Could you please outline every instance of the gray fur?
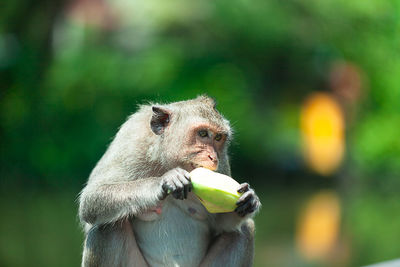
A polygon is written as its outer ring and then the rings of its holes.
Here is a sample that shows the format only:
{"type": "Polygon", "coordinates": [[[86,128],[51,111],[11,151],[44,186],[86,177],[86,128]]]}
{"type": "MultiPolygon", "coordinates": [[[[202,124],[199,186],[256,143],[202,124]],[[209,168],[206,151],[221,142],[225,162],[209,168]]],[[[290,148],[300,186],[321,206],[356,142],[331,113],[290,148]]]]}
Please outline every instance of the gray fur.
{"type": "Polygon", "coordinates": [[[86,238],[84,248],[82,266],[164,266],[251,266],[254,252],[254,223],[250,217],[255,213],[249,214],[243,218],[234,213],[209,214],[191,192],[185,200],[175,199],[170,195],[166,196],[163,187],[163,175],[170,170],[181,166],[192,159],[182,154],[187,146],[187,131],[192,125],[203,124],[212,125],[228,135],[228,141],[219,155],[218,172],[230,175],[230,169],[227,151],[232,132],[229,123],[215,108],[215,102],[207,97],[201,96],[195,99],[164,105],[156,104],[144,105],[123,124],[111,144],[90,175],[87,185],[80,194],[79,216],[85,229],[86,238]],[[157,106],[169,111],[171,117],[168,127],[158,135],[151,130],[150,123],[153,115],[152,106],[157,106]],[[157,205],[162,206],[162,214],[151,211],[157,205]]]}

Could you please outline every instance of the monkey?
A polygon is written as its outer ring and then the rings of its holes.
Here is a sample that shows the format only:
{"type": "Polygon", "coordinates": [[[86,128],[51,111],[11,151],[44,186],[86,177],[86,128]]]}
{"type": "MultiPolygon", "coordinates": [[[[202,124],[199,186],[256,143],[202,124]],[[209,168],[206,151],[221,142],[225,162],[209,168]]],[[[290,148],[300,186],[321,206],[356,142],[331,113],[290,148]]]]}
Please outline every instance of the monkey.
{"type": "Polygon", "coordinates": [[[79,196],[79,217],[84,229],[85,237],[82,260],[82,267],[106,266],[251,266],[254,258],[254,240],[255,226],[252,217],[259,211],[261,204],[259,198],[248,183],[242,183],[238,189],[241,194],[234,212],[210,214],[193,193],[189,172],[198,167],[204,167],[231,176],[228,149],[233,137],[232,130],[229,122],[216,108],[215,99],[202,95],[194,99],[166,104],[152,103],[140,106],[138,111],[127,118],[106,151],[90,174],[88,181],[79,196]]]}

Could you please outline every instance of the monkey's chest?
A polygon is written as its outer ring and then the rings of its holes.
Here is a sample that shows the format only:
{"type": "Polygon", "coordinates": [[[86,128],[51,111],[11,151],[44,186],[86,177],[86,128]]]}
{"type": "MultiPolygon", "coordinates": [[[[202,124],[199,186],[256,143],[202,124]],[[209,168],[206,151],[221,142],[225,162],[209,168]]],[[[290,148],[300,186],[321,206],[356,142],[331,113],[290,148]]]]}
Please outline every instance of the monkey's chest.
{"type": "Polygon", "coordinates": [[[178,205],[172,201],[166,201],[163,206],[162,212],[157,219],[150,221],[144,221],[136,218],[132,223],[137,242],[145,258],[150,266],[198,266],[206,253],[210,239],[210,231],[207,219],[199,208],[195,205],[185,205],[184,202],[177,202],[178,205]]]}

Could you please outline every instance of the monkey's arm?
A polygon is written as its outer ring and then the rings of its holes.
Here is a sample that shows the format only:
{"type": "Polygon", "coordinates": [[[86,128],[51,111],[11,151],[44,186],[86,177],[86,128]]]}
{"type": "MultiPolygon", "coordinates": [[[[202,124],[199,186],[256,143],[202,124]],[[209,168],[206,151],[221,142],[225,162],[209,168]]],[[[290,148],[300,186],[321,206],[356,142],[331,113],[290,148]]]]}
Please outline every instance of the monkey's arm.
{"type": "Polygon", "coordinates": [[[211,245],[207,253],[200,266],[252,266],[253,259],[254,255],[254,223],[252,219],[247,219],[241,226],[239,231],[228,232],[224,232],[217,236],[213,243],[211,245]]]}
{"type": "Polygon", "coordinates": [[[158,177],[147,178],[128,181],[101,183],[94,182],[87,185],[82,192],[80,196],[80,200],[79,215],[81,220],[94,225],[110,223],[114,222],[120,219],[131,215],[135,216],[143,212],[156,205],[165,196],[162,187],[162,180],[158,177]]]}
{"type": "Polygon", "coordinates": [[[188,172],[180,168],[176,168],[167,172],[160,177],[151,177],[127,181],[113,182],[98,182],[94,181],[88,184],[81,194],[80,201],[79,215],[81,220],[94,225],[105,224],[114,222],[122,218],[130,216],[136,216],[154,207],[169,194],[176,198],[183,199],[187,197],[188,192],[191,188],[188,172]]]}
{"type": "Polygon", "coordinates": [[[202,266],[251,266],[254,253],[254,222],[251,218],[255,212],[259,210],[261,204],[257,196],[247,183],[245,183],[240,186],[238,192],[243,193],[237,203],[237,207],[234,212],[216,214],[215,218],[214,229],[217,235],[210,247],[201,265],[202,266]]]}
{"type": "Polygon", "coordinates": [[[215,221],[214,230],[215,228],[216,233],[226,232],[230,232],[239,230],[242,225],[243,224],[249,219],[253,218],[253,214],[249,214],[244,217],[239,216],[236,212],[230,212],[228,213],[220,213],[216,214],[215,221]]]}

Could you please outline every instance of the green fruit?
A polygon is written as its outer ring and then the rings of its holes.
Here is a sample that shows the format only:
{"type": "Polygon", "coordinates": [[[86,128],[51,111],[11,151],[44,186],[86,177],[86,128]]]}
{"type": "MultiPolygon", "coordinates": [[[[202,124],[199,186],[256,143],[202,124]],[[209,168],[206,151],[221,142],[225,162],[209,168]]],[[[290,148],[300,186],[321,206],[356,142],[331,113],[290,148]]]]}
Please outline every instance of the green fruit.
{"type": "Polygon", "coordinates": [[[201,202],[210,213],[217,213],[230,212],[234,211],[237,206],[236,204],[241,194],[236,191],[240,188],[240,184],[230,177],[226,175],[220,174],[204,168],[197,168],[190,173],[191,180],[193,187],[193,191],[197,196],[201,202]]]}

